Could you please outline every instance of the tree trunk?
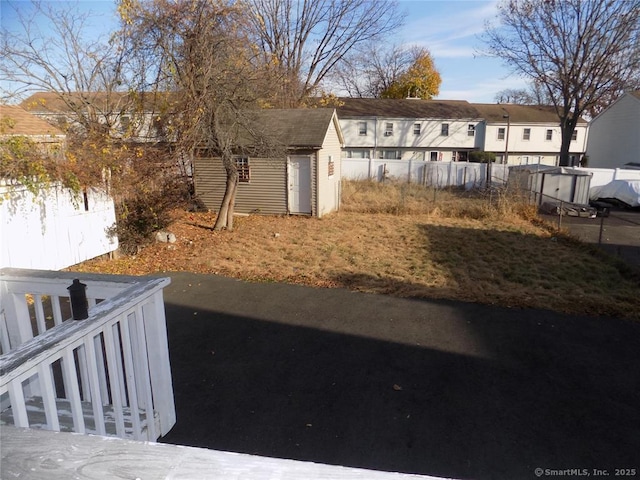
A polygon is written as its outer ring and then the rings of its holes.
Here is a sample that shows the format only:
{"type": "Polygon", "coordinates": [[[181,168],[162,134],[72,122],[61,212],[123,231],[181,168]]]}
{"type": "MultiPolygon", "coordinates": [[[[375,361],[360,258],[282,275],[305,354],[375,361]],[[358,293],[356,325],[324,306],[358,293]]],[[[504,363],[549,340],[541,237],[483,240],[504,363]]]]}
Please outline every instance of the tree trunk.
{"type": "Polygon", "coordinates": [[[574,130],[577,123],[577,119],[571,118],[564,118],[561,123],[561,136],[562,140],[560,152],[559,166],[571,166],[569,161],[570,147],[574,130]]]}
{"type": "Polygon", "coordinates": [[[238,177],[237,170],[232,160],[228,159],[223,160],[226,173],[226,183],[225,192],[221,204],[218,216],[213,228],[215,230],[221,230],[225,228],[228,230],[233,230],[233,217],[235,197],[238,177]]]}
{"type": "Polygon", "coordinates": [[[227,231],[233,231],[234,225],[234,218],[235,200],[237,189],[237,177],[233,184],[228,207],[227,214],[227,231]]]}

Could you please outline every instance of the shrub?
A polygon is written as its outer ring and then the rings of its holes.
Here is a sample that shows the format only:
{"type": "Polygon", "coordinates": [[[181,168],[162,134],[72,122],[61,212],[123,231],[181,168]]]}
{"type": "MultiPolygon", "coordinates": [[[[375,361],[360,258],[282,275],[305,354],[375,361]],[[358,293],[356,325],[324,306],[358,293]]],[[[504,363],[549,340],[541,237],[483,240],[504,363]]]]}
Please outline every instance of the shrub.
{"type": "Polygon", "coordinates": [[[469,161],[477,163],[491,163],[495,162],[496,158],[496,154],[492,152],[480,151],[470,151],[469,154],[469,161]]]}

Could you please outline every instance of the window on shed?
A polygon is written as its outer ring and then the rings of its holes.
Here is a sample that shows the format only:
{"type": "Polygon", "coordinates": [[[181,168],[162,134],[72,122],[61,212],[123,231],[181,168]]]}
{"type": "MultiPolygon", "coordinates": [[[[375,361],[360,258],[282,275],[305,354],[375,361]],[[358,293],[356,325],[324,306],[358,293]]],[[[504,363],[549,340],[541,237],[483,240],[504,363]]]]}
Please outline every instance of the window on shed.
{"type": "Polygon", "coordinates": [[[472,137],[475,136],[475,125],[473,124],[469,124],[468,127],[468,136],[472,137]]]}
{"type": "Polygon", "coordinates": [[[524,128],[523,131],[523,140],[530,140],[531,130],[530,128],[524,128]]]}
{"type": "Polygon", "coordinates": [[[384,135],[387,136],[392,136],[393,134],[393,123],[386,123],[385,126],[385,131],[384,135]]]}
{"type": "Polygon", "coordinates": [[[505,128],[503,127],[499,127],[497,133],[497,139],[500,140],[504,140],[505,138],[505,128]]]}
{"type": "Polygon", "coordinates": [[[421,124],[419,123],[415,123],[413,127],[413,131],[414,135],[420,135],[421,131],[421,124]]]}
{"type": "Polygon", "coordinates": [[[553,137],[553,130],[551,129],[547,129],[546,132],[546,139],[547,141],[551,141],[553,137]]]}
{"type": "Polygon", "coordinates": [[[443,123],[441,126],[441,136],[448,136],[449,134],[449,124],[447,123],[443,123]]]}
{"type": "Polygon", "coordinates": [[[335,168],[335,162],[333,161],[333,157],[334,156],[330,155],[328,157],[328,177],[332,177],[334,176],[335,168]]]}
{"type": "Polygon", "coordinates": [[[364,136],[368,135],[367,134],[367,122],[359,122],[358,125],[358,129],[359,135],[364,136]]]}
{"type": "Polygon", "coordinates": [[[248,157],[235,157],[235,164],[238,174],[238,182],[244,183],[248,183],[250,180],[250,166],[248,157]]]}

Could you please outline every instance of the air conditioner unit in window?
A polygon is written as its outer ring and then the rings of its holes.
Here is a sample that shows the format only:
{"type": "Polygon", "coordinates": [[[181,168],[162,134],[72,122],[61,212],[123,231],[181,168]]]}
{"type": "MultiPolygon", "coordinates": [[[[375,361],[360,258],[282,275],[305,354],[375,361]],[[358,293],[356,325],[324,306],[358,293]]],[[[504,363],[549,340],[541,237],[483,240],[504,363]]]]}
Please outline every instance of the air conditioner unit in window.
{"type": "Polygon", "coordinates": [[[387,131],[385,131],[384,136],[392,136],[393,134],[393,132],[387,131]]]}

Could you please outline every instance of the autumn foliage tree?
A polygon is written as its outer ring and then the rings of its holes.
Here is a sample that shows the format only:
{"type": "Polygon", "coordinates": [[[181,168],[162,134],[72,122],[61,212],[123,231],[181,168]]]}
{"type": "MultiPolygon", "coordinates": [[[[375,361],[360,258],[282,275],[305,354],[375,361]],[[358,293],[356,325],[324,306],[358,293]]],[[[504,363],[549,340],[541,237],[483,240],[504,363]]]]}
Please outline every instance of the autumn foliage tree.
{"type": "Polygon", "coordinates": [[[380,93],[380,98],[394,98],[399,99],[413,97],[413,98],[430,99],[438,94],[441,81],[440,75],[436,68],[430,53],[427,49],[420,48],[411,52],[414,58],[412,64],[396,78],[392,82],[387,88],[380,93]]]}

